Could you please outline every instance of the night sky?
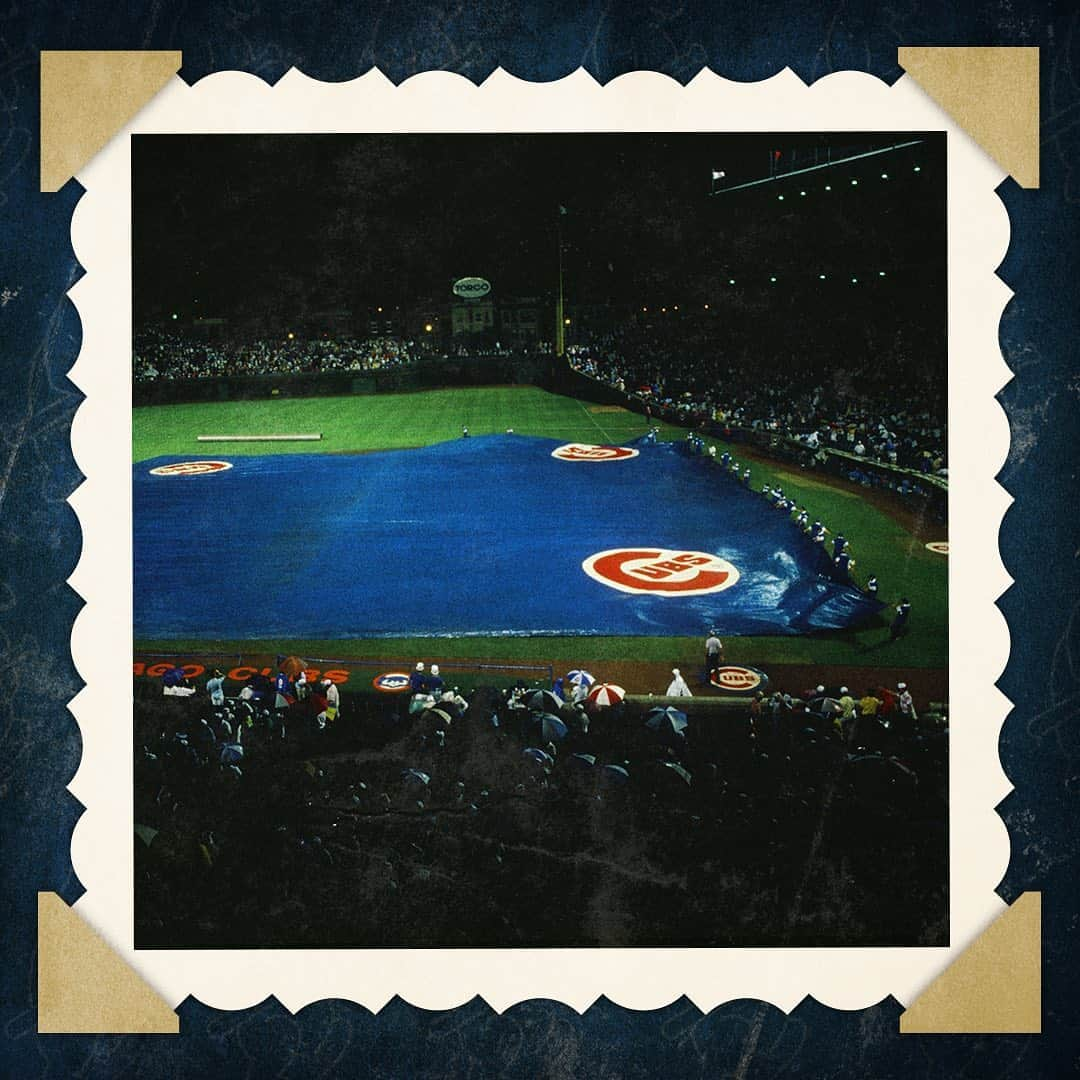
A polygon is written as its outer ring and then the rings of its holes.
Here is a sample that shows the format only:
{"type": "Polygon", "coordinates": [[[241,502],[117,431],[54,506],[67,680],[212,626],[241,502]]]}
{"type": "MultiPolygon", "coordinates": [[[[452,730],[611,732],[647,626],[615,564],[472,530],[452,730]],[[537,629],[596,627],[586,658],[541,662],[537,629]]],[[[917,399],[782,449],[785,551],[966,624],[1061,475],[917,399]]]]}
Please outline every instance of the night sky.
{"type": "Polygon", "coordinates": [[[944,292],[944,137],[850,134],[834,135],[533,135],[136,136],[133,140],[135,325],[169,314],[278,319],[331,309],[401,308],[449,300],[451,281],[466,274],[487,277],[499,295],[550,295],[556,275],[556,219],[562,205],[567,296],[578,303],[639,305],[705,298],[737,274],[742,282],[776,269],[789,281],[817,272],[886,269],[915,309],[921,292],[944,292]],[[878,179],[888,155],[711,198],[711,169],[724,169],[728,186],[768,176],[772,151],[781,149],[783,167],[809,165],[831,147],[834,158],[909,139],[925,139],[915,153],[903,150],[887,185],[878,179]],[[844,183],[828,198],[822,184],[834,176],[844,183]]]}

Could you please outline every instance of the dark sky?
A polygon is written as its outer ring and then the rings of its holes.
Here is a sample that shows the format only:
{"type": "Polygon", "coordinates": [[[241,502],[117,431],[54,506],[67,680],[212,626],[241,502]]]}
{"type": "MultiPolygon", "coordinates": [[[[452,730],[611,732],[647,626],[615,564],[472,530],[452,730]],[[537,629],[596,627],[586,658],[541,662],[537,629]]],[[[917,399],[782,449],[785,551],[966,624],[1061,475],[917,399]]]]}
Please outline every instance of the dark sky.
{"type": "MultiPolygon", "coordinates": [[[[711,169],[724,169],[730,185],[767,176],[772,150],[782,150],[787,168],[890,144],[907,137],[892,135],[545,135],[137,136],[133,139],[135,322],[171,311],[233,317],[263,310],[281,313],[413,304],[448,298],[451,280],[464,275],[486,276],[501,295],[550,294],[555,278],[557,206],[562,205],[568,295],[581,303],[658,303],[709,288],[727,275],[778,266],[788,271],[809,252],[822,264],[862,259],[875,246],[891,267],[924,264],[919,272],[939,280],[944,269],[943,138],[932,135],[917,153],[927,166],[918,183],[893,184],[888,195],[845,191],[833,203],[797,204],[799,177],[786,179],[793,190],[788,202],[775,203],[776,184],[710,199],[711,169]],[[921,247],[912,248],[913,224],[921,247]]],[[[873,176],[884,156],[811,175],[818,187],[827,173],[873,176]]]]}

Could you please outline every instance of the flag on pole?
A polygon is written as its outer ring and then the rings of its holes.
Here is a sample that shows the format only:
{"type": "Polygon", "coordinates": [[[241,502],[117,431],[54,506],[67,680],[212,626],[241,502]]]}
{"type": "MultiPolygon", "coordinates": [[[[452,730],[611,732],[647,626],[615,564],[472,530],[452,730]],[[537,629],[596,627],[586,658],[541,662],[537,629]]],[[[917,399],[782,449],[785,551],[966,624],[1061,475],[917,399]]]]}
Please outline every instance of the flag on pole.
{"type": "Polygon", "coordinates": [[[712,180],[715,181],[721,179],[723,179],[726,175],[724,171],[713,169],[712,172],[712,180]]]}
{"type": "Polygon", "coordinates": [[[558,211],[560,216],[564,216],[568,214],[567,208],[560,204],[558,207],[558,211]]]}

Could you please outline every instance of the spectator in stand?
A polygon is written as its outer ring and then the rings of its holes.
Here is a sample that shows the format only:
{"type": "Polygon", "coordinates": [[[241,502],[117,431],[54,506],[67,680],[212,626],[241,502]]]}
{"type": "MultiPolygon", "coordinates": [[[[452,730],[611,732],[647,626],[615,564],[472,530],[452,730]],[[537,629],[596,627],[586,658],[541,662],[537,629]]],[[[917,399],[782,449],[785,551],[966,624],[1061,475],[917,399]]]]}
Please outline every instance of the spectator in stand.
{"type": "Polygon", "coordinates": [[[918,720],[918,716],[912,696],[905,682],[900,682],[897,687],[899,694],[897,702],[898,712],[909,732],[914,728],[918,720]]]}
{"type": "Polygon", "coordinates": [[[669,684],[666,692],[667,696],[684,697],[691,697],[693,696],[688,686],[679,669],[672,669],[672,680],[669,684]]]}
{"type": "Polygon", "coordinates": [[[216,669],[212,672],[211,678],[207,680],[206,686],[206,690],[210,698],[211,705],[217,707],[223,705],[225,701],[224,688],[223,690],[224,674],[220,670],[216,669]]]}
{"type": "Polygon", "coordinates": [[[336,720],[339,714],[340,708],[340,693],[337,685],[331,679],[323,678],[322,684],[327,705],[325,710],[326,720],[331,723],[336,720]]]}

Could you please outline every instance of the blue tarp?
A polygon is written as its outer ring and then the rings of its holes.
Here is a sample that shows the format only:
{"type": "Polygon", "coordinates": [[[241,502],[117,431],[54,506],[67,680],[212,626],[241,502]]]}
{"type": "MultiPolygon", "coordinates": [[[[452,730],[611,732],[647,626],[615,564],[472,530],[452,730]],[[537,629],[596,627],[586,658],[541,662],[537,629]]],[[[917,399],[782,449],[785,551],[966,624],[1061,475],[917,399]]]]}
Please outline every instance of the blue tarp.
{"type": "Polygon", "coordinates": [[[633,444],[639,456],[613,462],[567,461],[551,457],[556,440],[512,435],[465,438],[418,449],[349,455],[214,456],[232,468],[203,475],[153,476],[153,467],[202,458],[159,458],[134,465],[134,627],[137,638],[233,639],[467,635],[702,635],[714,625],[724,634],[795,634],[850,626],[871,617],[880,607],[856,589],[819,576],[821,555],[784,514],[722,472],[715,463],[676,444],[633,444]],[[739,572],[737,583],[719,592],[688,597],[621,592],[586,575],[581,563],[599,551],[642,548],[710,553],[729,561],[739,572]]]}

